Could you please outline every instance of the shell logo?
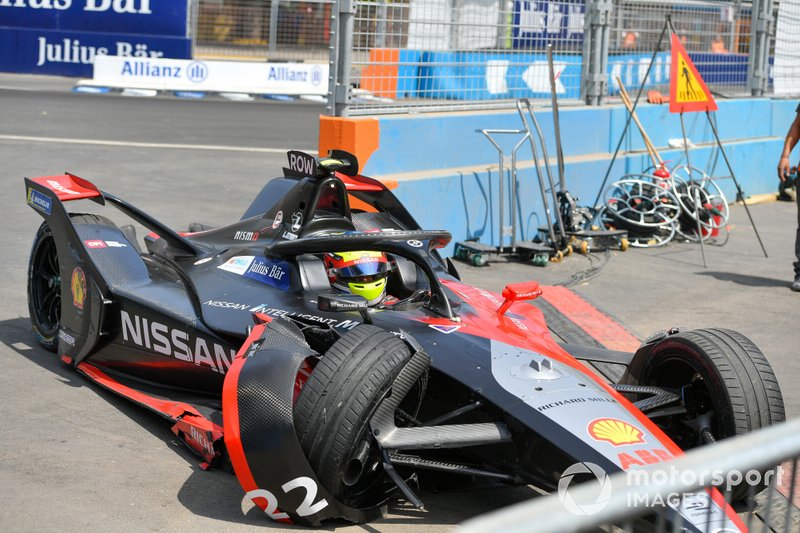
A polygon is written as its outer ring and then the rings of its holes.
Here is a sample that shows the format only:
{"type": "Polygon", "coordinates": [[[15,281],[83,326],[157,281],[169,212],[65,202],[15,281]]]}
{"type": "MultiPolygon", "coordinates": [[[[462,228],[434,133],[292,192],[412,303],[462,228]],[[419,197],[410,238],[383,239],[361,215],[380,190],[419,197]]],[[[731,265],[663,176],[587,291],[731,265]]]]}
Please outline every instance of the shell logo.
{"type": "Polygon", "coordinates": [[[626,422],[617,419],[607,418],[603,418],[592,421],[587,428],[589,435],[596,440],[608,442],[615,446],[627,445],[644,443],[643,432],[634,426],[626,422]]]}

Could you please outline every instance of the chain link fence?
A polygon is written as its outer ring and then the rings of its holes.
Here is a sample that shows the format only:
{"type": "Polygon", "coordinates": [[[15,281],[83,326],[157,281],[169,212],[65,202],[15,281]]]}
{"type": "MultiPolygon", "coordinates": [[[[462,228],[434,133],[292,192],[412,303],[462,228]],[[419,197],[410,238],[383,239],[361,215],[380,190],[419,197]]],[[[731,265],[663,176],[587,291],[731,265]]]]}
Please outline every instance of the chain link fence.
{"type": "Polygon", "coordinates": [[[666,15],[670,16],[679,38],[710,90],[718,96],[742,96],[751,94],[747,76],[751,37],[752,2],[689,1],[683,0],[667,3],[659,1],[617,0],[611,18],[609,54],[609,94],[618,94],[617,77],[629,88],[638,86],[641,82],[641,66],[645,67],[658,47],[652,72],[647,81],[648,88],[669,94],[670,45],[669,33],[665,34],[659,46],[666,15]],[[648,57],[637,62],[619,61],[618,57],[623,57],[632,52],[645,52],[648,57]]]}
{"type": "Polygon", "coordinates": [[[195,57],[251,60],[332,62],[332,113],[354,115],[511,107],[520,97],[547,102],[551,96],[546,48],[552,48],[556,92],[563,103],[600,103],[618,97],[618,79],[630,90],[639,87],[653,58],[653,66],[647,78],[647,89],[668,93],[670,58],[669,33],[658,44],[668,14],[682,42],[712,92],[721,98],[774,93],[787,96],[800,95],[800,48],[794,43],[800,28],[800,0],[415,0],[196,0],[195,57]]]}
{"type": "Polygon", "coordinates": [[[333,0],[309,0],[305,1],[287,0],[198,0],[197,5],[197,28],[195,34],[195,57],[210,59],[224,59],[284,61],[304,61],[327,62],[329,55],[328,49],[331,35],[330,29],[333,0]]]}
{"type": "Polygon", "coordinates": [[[773,12],[776,23],[769,50],[769,57],[774,58],[773,73],[774,82],[773,86],[775,94],[781,96],[796,96],[800,91],[800,48],[797,44],[797,37],[800,32],[800,0],[783,0],[779,3],[776,1],[773,12]]]}
{"type": "Polygon", "coordinates": [[[656,59],[647,80],[648,89],[668,92],[670,61],[669,33],[659,42],[669,13],[686,49],[712,92],[722,96],[750,95],[752,88],[748,79],[753,7],[751,1],[677,0],[669,3],[658,0],[564,0],[552,2],[532,0],[406,0],[402,3],[378,3],[359,0],[356,11],[349,80],[356,88],[346,111],[352,115],[396,112],[477,109],[512,106],[515,99],[524,98],[545,102],[551,97],[545,49],[552,46],[556,92],[563,103],[586,101],[598,103],[619,93],[618,79],[629,88],[640,86],[651,60],[656,59]]]}
{"type": "Polygon", "coordinates": [[[351,114],[407,111],[410,107],[417,111],[428,111],[504,107],[518,98],[549,98],[550,87],[546,48],[552,46],[557,91],[561,99],[579,101],[581,80],[581,61],[586,6],[583,0],[538,1],[524,0],[405,0],[401,2],[372,2],[357,0],[350,80],[357,88],[349,108],[351,114]]]}

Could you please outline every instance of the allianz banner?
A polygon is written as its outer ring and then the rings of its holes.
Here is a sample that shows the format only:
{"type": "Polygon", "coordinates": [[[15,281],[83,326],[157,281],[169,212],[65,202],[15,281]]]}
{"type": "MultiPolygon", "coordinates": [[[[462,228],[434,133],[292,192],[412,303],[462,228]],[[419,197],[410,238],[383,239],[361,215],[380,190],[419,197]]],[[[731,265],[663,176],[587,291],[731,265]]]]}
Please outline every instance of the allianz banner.
{"type": "Polygon", "coordinates": [[[98,55],[117,55],[127,57],[163,57],[183,59],[191,57],[191,41],[188,37],[189,0],[0,0],[0,71],[91,77],[94,57],[98,55]]]}

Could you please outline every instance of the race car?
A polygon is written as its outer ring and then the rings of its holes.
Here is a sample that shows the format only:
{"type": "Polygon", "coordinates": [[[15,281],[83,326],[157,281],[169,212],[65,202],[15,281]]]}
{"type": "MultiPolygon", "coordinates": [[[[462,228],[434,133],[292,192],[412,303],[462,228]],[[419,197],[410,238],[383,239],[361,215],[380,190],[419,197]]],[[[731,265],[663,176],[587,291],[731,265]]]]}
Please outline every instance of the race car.
{"type": "MultiPolygon", "coordinates": [[[[231,466],[247,496],[273,520],[311,526],[336,518],[362,523],[378,518],[389,499],[402,498],[422,509],[419,486],[479,481],[554,490],[562,473],[575,463],[592,463],[608,473],[666,462],[686,450],[784,421],[783,397],[765,356],[743,335],[726,329],[666,330],[652,335],[636,351],[621,351],[573,342],[533,304],[550,289],[535,282],[507,285],[500,295],[462,283],[453,264],[437,251],[451,241],[448,231],[424,231],[383,182],[360,175],[355,155],[335,150],[322,159],[292,150],[282,176],[268,180],[238,221],[220,228],[194,223],[184,232],[175,231],[127,202],[72,174],[25,179],[27,203],[44,218],[33,242],[28,271],[28,301],[33,332],[40,344],[90,380],[167,418],[177,436],[200,457],[202,468],[231,466]],[[388,297],[368,298],[355,289],[366,281],[355,276],[334,283],[360,261],[382,263],[372,273],[370,291],[379,285],[388,297]],[[107,217],[70,209],[79,200],[117,208],[135,224],[118,226],[107,217]],[[140,241],[136,226],[147,232],[140,241]]],[[[747,529],[720,492],[712,490],[693,494],[671,509],[671,519],[683,521],[687,530],[705,530],[709,519],[697,514],[698,507],[710,511],[714,527],[738,532],[747,529]]],[[[742,498],[749,487],[739,486],[731,497],[742,498]]]]}

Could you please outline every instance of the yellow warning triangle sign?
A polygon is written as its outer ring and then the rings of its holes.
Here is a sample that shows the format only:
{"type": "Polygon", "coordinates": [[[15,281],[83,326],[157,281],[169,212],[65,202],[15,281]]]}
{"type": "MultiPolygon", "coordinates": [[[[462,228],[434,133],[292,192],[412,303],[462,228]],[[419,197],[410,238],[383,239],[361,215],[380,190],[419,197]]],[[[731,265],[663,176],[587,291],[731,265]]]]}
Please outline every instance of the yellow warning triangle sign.
{"type": "Polygon", "coordinates": [[[706,111],[716,111],[718,107],[712,95],[676,34],[671,32],[671,62],[670,85],[670,113],[676,113],[706,111]]]}

